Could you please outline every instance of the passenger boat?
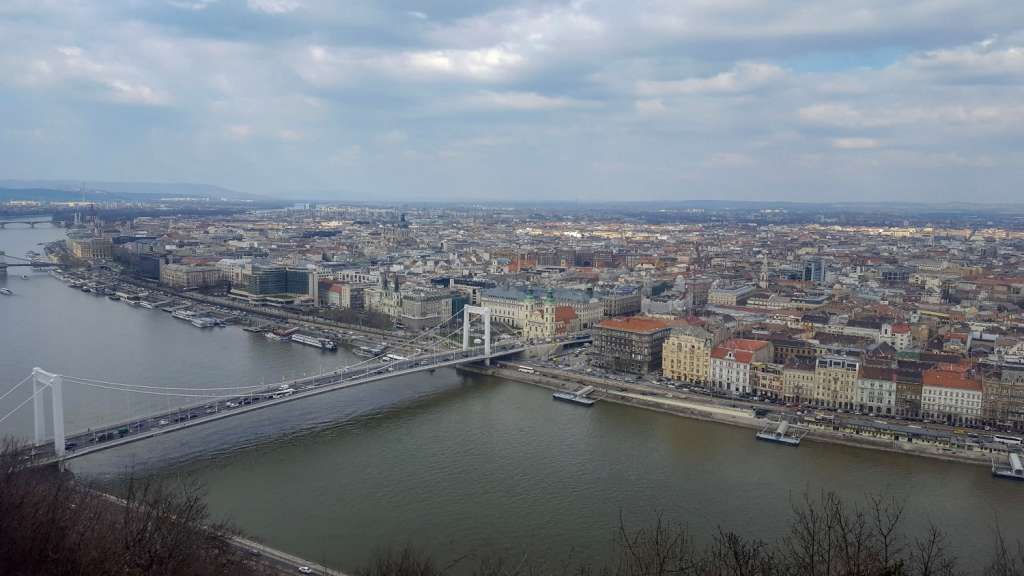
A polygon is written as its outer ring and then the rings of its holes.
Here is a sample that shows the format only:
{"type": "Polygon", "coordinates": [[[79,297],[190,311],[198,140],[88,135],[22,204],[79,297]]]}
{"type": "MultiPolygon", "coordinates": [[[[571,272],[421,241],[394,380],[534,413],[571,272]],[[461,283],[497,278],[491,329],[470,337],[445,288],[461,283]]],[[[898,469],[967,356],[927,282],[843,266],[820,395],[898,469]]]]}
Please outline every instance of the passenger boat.
{"type": "Polygon", "coordinates": [[[201,328],[206,328],[213,327],[217,325],[217,320],[209,317],[195,317],[191,319],[192,325],[201,328]]]}
{"type": "Polygon", "coordinates": [[[332,340],[300,333],[291,334],[291,340],[303,344],[325,350],[333,351],[337,349],[336,345],[332,340]]]}
{"type": "Polygon", "coordinates": [[[278,341],[283,341],[290,340],[293,334],[297,332],[299,328],[292,328],[271,330],[265,333],[265,337],[271,340],[278,341]]]}
{"type": "Polygon", "coordinates": [[[386,346],[379,346],[359,345],[352,352],[358,356],[371,358],[383,354],[386,349],[386,346]]]}

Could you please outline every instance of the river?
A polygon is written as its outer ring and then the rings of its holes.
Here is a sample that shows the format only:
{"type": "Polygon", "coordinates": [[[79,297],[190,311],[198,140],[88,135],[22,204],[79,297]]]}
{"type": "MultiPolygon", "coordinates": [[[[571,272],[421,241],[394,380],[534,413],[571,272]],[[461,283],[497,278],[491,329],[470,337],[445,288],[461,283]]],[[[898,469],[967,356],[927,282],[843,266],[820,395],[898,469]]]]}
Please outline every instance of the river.
{"type": "MultiPolygon", "coordinates": [[[[771,541],[787,524],[791,499],[831,489],[854,501],[873,493],[892,494],[906,501],[911,533],[931,521],[950,530],[955,551],[971,559],[988,558],[995,521],[1013,538],[1024,534],[1024,485],[992,479],[987,468],[811,442],[796,449],[755,442],[751,431],[606,403],[587,409],[552,401],[549,391],[514,382],[439,369],[436,373],[403,377],[259,411],[85,457],[71,464],[76,473],[99,482],[113,482],[128,469],[148,477],[196,479],[205,485],[212,513],[271,546],[345,570],[354,571],[381,547],[411,543],[445,561],[457,558],[502,555],[555,567],[567,559],[603,560],[620,516],[632,527],[653,523],[658,514],[689,527],[702,540],[720,526],[771,541]]],[[[346,351],[330,354],[290,343],[271,342],[235,328],[199,329],[163,314],[80,293],[39,272],[25,280],[12,272],[5,283],[16,295],[0,298],[2,393],[37,365],[53,371],[106,380],[176,387],[232,386],[276,379],[354,361],[346,351]]],[[[134,406],[110,393],[104,400],[69,385],[69,418],[79,427],[134,406]]],[[[0,248],[15,256],[61,234],[60,230],[0,230],[0,248]]],[[[0,431],[27,435],[31,428],[30,414],[0,424],[0,431]]],[[[14,406],[14,394],[0,403],[0,415],[14,406]]]]}

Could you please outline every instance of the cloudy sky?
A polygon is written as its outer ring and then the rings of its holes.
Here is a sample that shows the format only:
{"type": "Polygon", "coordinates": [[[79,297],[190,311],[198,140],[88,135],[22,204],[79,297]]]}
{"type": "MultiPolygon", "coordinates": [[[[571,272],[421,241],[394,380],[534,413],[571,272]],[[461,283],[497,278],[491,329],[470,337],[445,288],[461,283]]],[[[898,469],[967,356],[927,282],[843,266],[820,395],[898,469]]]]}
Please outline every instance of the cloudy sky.
{"type": "Polygon", "coordinates": [[[1024,201],[1024,2],[1000,0],[579,0],[566,2],[474,0],[1,0],[0,13],[0,178],[192,181],[281,196],[345,199],[624,199],[943,200],[1024,201]]]}

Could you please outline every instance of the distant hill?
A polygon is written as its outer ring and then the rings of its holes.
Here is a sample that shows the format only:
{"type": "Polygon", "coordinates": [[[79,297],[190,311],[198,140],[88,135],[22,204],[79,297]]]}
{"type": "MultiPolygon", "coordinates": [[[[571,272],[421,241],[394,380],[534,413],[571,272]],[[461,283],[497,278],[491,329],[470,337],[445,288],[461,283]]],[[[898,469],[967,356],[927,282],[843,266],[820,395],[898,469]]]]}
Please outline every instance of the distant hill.
{"type": "Polygon", "coordinates": [[[118,182],[42,180],[0,180],[0,201],[17,200],[44,201],[56,202],[80,200],[100,202],[111,201],[139,202],[144,201],[153,202],[163,198],[196,198],[216,200],[263,202],[274,201],[274,198],[241,192],[214,185],[190,183],[118,182]]]}

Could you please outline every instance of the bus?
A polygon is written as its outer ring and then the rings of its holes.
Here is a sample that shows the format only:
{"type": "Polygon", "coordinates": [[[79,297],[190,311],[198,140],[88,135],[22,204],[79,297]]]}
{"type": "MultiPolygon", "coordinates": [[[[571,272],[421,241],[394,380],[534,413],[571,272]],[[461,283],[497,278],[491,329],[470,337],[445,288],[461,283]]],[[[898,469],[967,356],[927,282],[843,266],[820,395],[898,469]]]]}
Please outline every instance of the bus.
{"type": "Polygon", "coordinates": [[[531,367],[523,366],[518,367],[518,371],[523,373],[530,374],[534,374],[535,370],[531,367]]]}
{"type": "Polygon", "coordinates": [[[993,441],[1008,445],[1017,446],[1022,445],[1022,439],[1018,437],[998,435],[993,435],[993,441]]]}

